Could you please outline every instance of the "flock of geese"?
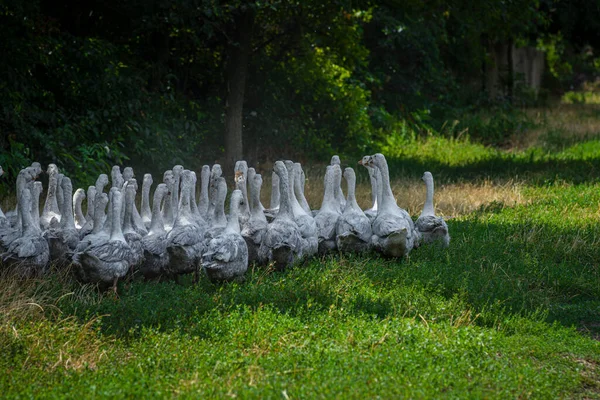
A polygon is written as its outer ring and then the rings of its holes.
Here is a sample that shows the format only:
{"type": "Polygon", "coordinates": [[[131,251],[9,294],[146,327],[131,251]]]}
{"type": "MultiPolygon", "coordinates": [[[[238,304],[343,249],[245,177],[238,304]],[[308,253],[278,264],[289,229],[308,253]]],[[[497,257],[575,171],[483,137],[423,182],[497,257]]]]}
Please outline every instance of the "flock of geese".
{"type": "Polygon", "coordinates": [[[408,213],[397,205],[390,185],[388,165],[384,156],[380,153],[364,157],[358,162],[368,170],[372,189],[372,207],[363,211],[357,203],[355,194],[356,176],[352,168],[341,169],[339,156],[334,156],[325,171],[323,200],[319,210],[311,210],[304,194],[305,175],[300,164],[288,160],[274,162],[270,206],[265,209],[260,200],[262,177],[243,160],[235,164],[235,187],[230,198],[229,215],[224,210],[228,189],[220,164],[202,166],[200,196],[196,202],[197,174],[178,165],[163,174],[162,183],[157,185],[150,200],[153,178],[149,173],[143,176],[141,202],[138,212],[136,196],[139,187],[132,168],[112,167],[109,191],[104,192],[110,181],[106,174],[101,174],[93,186],[73,192],[71,180],[59,172],[56,165],[50,163],[47,169],[49,180],[45,202],[40,216],[41,182],[35,180],[43,172],[39,162],[21,170],[16,180],[17,208],[5,214],[0,210],[0,256],[4,265],[13,267],[27,277],[48,272],[50,265],[73,264],[76,276],[82,281],[111,285],[116,294],[117,279],[139,272],[147,279],[166,277],[177,279],[179,275],[193,273],[195,282],[202,268],[211,281],[228,281],[241,278],[251,263],[283,269],[305,258],[330,252],[363,252],[374,250],[391,257],[403,257],[420,245],[437,242],[447,247],[450,239],[446,222],[435,214],[433,203],[434,187],[432,174],[425,171],[426,199],[423,211],[415,223],[408,213]],[[347,196],[342,195],[341,176],[347,181],[347,196]],[[86,214],[82,203],[87,199],[86,214]]]}

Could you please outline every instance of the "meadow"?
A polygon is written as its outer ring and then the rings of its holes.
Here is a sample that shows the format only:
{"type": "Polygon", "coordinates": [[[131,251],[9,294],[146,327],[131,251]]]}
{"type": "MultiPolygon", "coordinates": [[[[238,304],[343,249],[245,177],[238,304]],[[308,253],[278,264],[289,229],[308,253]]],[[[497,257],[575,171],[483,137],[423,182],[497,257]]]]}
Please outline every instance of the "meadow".
{"type": "MultiPolygon", "coordinates": [[[[355,256],[338,254],[310,260],[282,273],[268,268],[252,268],[244,282],[216,285],[203,278],[194,286],[189,278],[180,282],[121,282],[119,299],[73,281],[67,271],[57,271],[44,279],[21,281],[4,270],[0,277],[0,386],[3,398],[99,398],[103,397],[270,398],[600,398],[600,110],[596,105],[564,105],[554,108],[527,111],[535,124],[502,148],[482,146],[471,139],[469,130],[459,135],[396,139],[383,149],[389,161],[398,203],[416,217],[424,201],[424,187],[419,177],[428,169],[436,180],[436,211],[447,217],[452,240],[448,249],[425,247],[414,250],[406,260],[387,260],[374,255],[355,256]]],[[[323,173],[316,165],[308,171],[309,203],[319,208],[323,173]]],[[[358,168],[360,204],[370,201],[366,171],[358,168]]],[[[343,164],[355,166],[355,161],[343,160],[343,164]]],[[[263,189],[271,187],[267,178],[263,189]]]]}

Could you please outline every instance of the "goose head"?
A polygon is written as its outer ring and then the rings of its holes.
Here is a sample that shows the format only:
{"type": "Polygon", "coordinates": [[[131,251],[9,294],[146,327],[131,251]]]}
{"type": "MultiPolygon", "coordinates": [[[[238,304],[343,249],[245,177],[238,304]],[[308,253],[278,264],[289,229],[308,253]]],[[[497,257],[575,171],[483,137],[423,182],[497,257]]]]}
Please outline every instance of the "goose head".
{"type": "Polygon", "coordinates": [[[421,179],[425,182],[433,181],[433,179],[432,174],[428,171],[426,171],[423,175],[421,179]]]}
{"type": "Polygon", "coordinates": [[[371,159],[371,156],[367,155],[364,155],[362,159],[358,161],[358,164],[366,167],[370,167],[369,163],[371,159]]]}
{"type": "Polygon", "coordinates": [[[152,185],[153,181],[152,175],[148,173],[146,174],[144,174],[143,181],[143,185],[152,185]]]}
{"type": "Polygon", "coordinates": [[[38,177],[43,171],[40,163],[38,162],[33,162],[30,167],[32,170],[34,174],[34,179],[38,177]]]}
{"type": "MultiPolygon", "coordinates": [[[[50,175],[58,174],[59,171],[57,166],[54,164],[49,164],[46,172],[49,176],[50,175]]],[[[34,171],[35,173],[35,169],[33,169],[34,171]]]]}
{"type": "Polygon", "coordinates": [[[340,159],[338,155],[333,155],[330,162],[330,165],[341,165],[341,163],[340,159]]]}
{"type": "Polygon", "coordinates": [[[125,167],[123,171],[123,179],[126,181],[128,181],[134,178],[134,173],[132,167],[125,167]]]}
{"type": "Polygon", "coordinates": [[[105,174],[100,174],[96,182],[96,186],[102,187],[102,188],[109,184],[108,176],[105,174]]]}

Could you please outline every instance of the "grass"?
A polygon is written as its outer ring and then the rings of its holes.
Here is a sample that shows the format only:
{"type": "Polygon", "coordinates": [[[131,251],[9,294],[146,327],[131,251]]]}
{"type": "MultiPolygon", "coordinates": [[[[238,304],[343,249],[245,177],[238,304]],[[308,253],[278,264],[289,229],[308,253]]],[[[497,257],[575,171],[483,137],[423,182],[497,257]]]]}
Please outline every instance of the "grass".
{"type": "MultiPolygon", "coordinates": [[[[334,255],[310,261],[284,272],[254,268],[243,283],[215,285],[203,280],[195,287],[188,278],[182,284],[145,282],[121,283],[119,300],[72,281],[65,270],[42,280],[20,281],[6,271],[0,276],[0,355],[0,387],[5,398],[125,397],[358,398],[366,397],[457,398],[600,398],[600,186],[597,169],[600,165],[600,143],[589,137],[560,148],[546,145],[539,134],[530,147],[501,150],[478,145],[467,139],[430,138],[404,144],[389,156],[398,202],[418,215],[425,193],[419,178],[426,168],[435,174],[437,210],[450,218],[451,244],[449,248],[425,247],[412,252],[406,261],[385,260],[375,256],[334,255]]],[[[309,172],[310,204],[319,207],[319,174],[309,172]]],[[[359,171],[359,192],[363,206],[369,201],[366,171],[359,171]]]]}

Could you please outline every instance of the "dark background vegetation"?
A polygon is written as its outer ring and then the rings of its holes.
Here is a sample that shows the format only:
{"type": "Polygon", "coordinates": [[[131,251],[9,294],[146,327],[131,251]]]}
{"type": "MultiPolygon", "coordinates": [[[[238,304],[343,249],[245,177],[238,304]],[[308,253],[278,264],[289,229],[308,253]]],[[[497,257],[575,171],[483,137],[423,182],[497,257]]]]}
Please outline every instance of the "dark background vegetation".
{"type": "Polygon", "coordinates": [[[523,122],[520,107],[542,103],[554,95],[594,81],[600,72],[600,3],[593,1],[528,0],[370,1],[230,1],[198,0],[62,1],[33,0],[0,2],[0,148],[0,162],[10,177],[1,189],[6,192],[19,169],[33,161],[59,164],[80,186],[115,164],[127,164],[156,174],[179,162],[193,169],[206,163],[223,162],[242,156],[255,165],[288,156],[303,161],[328,158],[333,152],[354,156],[377,150],[385,138],[407,129],[415,135],[447,132],[448,120],[471,124],[470,136],[487,144],[499,144],[523,122]],[[544,87],[538,95],[515,90],[510,72],[498,97],[490,98],[484,77],[490,46],[496,43],[534,46],[544,51],[547,59],[544,87]],[[473,111],[491,109],[493,118],[478,121],[473,111]]]}

